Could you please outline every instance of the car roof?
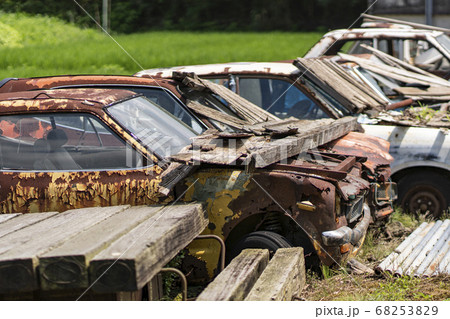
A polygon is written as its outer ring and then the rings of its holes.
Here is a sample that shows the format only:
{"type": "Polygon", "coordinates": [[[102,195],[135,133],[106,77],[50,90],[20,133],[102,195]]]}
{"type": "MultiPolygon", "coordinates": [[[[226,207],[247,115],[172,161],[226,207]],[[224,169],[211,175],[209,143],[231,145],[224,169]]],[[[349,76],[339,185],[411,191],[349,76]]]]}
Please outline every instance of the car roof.
{"type": "Polygon", "coordinates": [[[332,37],[338,40],[342,39],[355,38],[366,38],[377,37],[381,36],[402,38],[409,37],[420,37],[424,38],[426,34],[437,36],[443,34],[443,32],[434,30],[418,29],[396,28],[357,28],[353,29],[339,29],[331,31],[325,34],[322,38],[328,37],[332,37]]]}
{"type": "Polygon", "coordinates": [[[237,73],[269,74],[274,74],[285,75],[298,74],[299,70],[291,63],[285,62],[231,62],[229,63],[199,65],[179,66],[168,68],[160,68],[144,70],[137,73],[134,75],[143,77],[147,76],[160,77],[171,77],[173,71],[184,72],[193,72],[200,76],[207,75],[225,75],[231,73],[239,74],[237,73]]]}
{"type": "Polygon", "coordinates": [[[155,86],[168,88],[178,84],[171,80],[160,79],[142,78],[132,76],[114,75],[62,75],[60,76],[37,77],[31,78],[11,78],[0,81],[0,93],[34,90],[39,89],[48,89],[58,87],[70,86],[74,85],[95,84],[127,85],[140,85],[155,86]]]}
{"type": "Polygon", "coordinates": [[[62,89],[60,90],[40,90],[5,93],[0,93],[0,113],[5,114],[18,112],[55,110],[62,111],[98,111],[108,105],[136,96],[134,92],[125,90],[109,89],[62,89]]]}

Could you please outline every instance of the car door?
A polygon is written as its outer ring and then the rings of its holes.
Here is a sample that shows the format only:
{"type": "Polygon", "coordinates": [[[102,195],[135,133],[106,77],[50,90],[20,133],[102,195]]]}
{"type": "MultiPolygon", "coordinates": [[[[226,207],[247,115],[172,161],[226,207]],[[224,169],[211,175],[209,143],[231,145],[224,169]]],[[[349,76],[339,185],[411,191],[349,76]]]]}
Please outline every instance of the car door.
{"type": "Polygon", "coordinates": [[[128,144],[121,135],[114,131],[98,117],[88,113],[45,113],[0,115],[0,213],[19,213],[57,211],[63,211],[75,208],[129,204],[133,205],[154,204],[161,201],[157,194],[160,173],[162,169],[128,144]]]}

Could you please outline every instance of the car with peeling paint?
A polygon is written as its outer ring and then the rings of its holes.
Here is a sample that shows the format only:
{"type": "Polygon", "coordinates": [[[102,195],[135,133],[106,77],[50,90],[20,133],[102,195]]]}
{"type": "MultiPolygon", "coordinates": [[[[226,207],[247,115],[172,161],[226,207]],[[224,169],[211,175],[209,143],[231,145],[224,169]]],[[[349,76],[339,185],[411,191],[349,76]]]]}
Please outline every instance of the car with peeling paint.
{"type": "Polygon", "coordinates": [[[325,56],[334,56],[339,52],[351,54],[357,54],[372,53],[359,45],[364,44],[382,51],[399,59],[448,79],[450,76],[450,39],[448,35],[441,31],[409,28],[406,26],[399,28],[392,27],[388,28],[358,28],[346,30],[334,30],[327,33],[305,54],[304,58],[313,58],[325,56]]]}
{"type": "MultiPolygon", "coordinates": [[[[179,88],[184,84],[171,80],[156,81],[134,77],[74,76],[13,80],[5,81],[1,89],[10,93],[0,96],[18,100],[22,94],[29,94],[39,101],[71,91],[62,87],[86,86],[83,91],[89,92],[93,87],[107,89],[125,88],[146,95],[148,107],[161,109],[172,118],[168,125],[146,118],[150,113],[135,114],[131,109],[121,114],[119,124],[112,126],[121,128],[122,139],[138,146],[142,157],[157,162],[151,166],[159,172],[157,188],[155,200],[169,201],[180,196],[183,201],[200,201],[205,203],[210,222],[205,234],[216,234],[226,241],[228,259],[241,250],[256,244],[273,250],[288,245],[303,246],[310,260],[318,259],[328,265],[339,262],[356,254],[361,245],[369,222],[390,213],[392,198],[392,184],[388,183],[390,158],[387,153],[388,145],[377,139],[371,141],[372,149],[379,149],[386,157],[375,157],[378,161],[371,161],[373,154],[345,154],[349,144],[361,139],[360,133],[351,133],[344,139],[339,139],[321,147],[313,153],[302,154],[290,159],[284,164],[269,165],[263,168],[253,169],[240,165],[217,165],[205,162],[195,172],[186,174],[173,168],[175,163],[169,161],[172,154],[165,147],[153,148],[165,141],[180,141],[175,135],[177,126],[190,130],[188,137],[202,133],[207,127],[216,127],[214,121],[200,120],[201,114],[194,114],[181,102],[185,97],[179,88]],[[61,88],[43,92],[39,91],[17,92],[24,89],[38,89],[43,86],[61,88]],[[143,122],[139,131],[134,130],[135,122],[143,122]],[[168,184],[172,185],[167,193],[168,184]],[[155,132],[155,127],[162,127],[155,132]]],[[[204,240],[192,243],[188,248],[189,253],[184,260],[185,270],[198,277],[213,276],[216,270],[220,247],[212,240],[204,240]]],[[[83,205],[122,204],[133,198],[136,188],[121,195],[121,187],[114,186],[114,200],[108,200],[109,187],[103,186],[101,176],[113,174],[104,172],[94,179],[100,189],[107,191],[96,201],[85,201],[83,205]]],[[[77,124],[82,132],[78,136],[100,142],[98,125],[83,120],[87,125],[77,124]],[[87,126],[92,127],[89,134],[83,131],[87,126]]],[[[88,186],[81,183],[70,183],[69,195],[61,197],[85,196],[88,186]]],[[[108,109],[121,103],[113,102],[98,108],[99,118],[107,118],[108,123],[116,118],[108,109]]],[[[80,106],[96,103],[83,92],[78,99],[80,106]]],[[[224,134],[226,140],[249,136],[238,132],[224,134]]],[[[204,103],[220,103],[219,98],[209,94],[208,99],[196,99],[204,103]]],[[[140,188],[128,174],[126,170],[121,170],[128,184],[140,188]]],[[[65,145],[64,148],[76,150],[83,149],[82,145],[65,145]]],[[[16,195],[10,195],[8,203],[15,203],[16,195]]],[[[177,143],[175,151],[179,151],[183,143],[177,143]]],[[[61,112],[69,112],[66,103],[61,112]]],[[[72,176],[71,172],[64,172],[63,176],[72,176]]],[[[145,198],[145,189],[139,192],[145,198]]],[[[21,208],[33,207],[31,203],[21,208]]],[[[79,201],[72,201],[76,206],[79,201]]]]}
{"type": "MultiPolygon", "coordinates": [[[[138,72],[135,76],[148,77],[171,78],[174,72],[193,72],[205,79],[221,84],[277,116],[281,118],[296,117],[303,119],[338,118],[349,115],[360,116],[360,120],[366,133],[375,136],[388,140],[390,144],[390,154],[394,157],[394,161],[391,165],[392,171],[392,179],[399,185],[399,203],[404,210],[425,213],[430,212],[434,216],[438,216],[450,206],[450,136],[447,129],[443,129],[427,127],[412,127],[368,119],[365,112],[349,105],[344,106],[341,102],[332,97],[325,88],[318,85],[291,63],[287,62],[237,62],[230,63],[172,67],[146,70],[138,72]]],[[[365,79],[367,83],[375,80],[363,78],[364,69],[357,67],[354,75],[365,79]]],[[[392,102],[379,90],[386,102],[392,102]]],[[[364,142],[360,140],[354,143],[363,146],[364,142]]],[[[363,150],[368,151],[371,147],[367,145],[363,150]]],[[[398,102],[394,102],[402,105],[402,101],[398,102]]]]}

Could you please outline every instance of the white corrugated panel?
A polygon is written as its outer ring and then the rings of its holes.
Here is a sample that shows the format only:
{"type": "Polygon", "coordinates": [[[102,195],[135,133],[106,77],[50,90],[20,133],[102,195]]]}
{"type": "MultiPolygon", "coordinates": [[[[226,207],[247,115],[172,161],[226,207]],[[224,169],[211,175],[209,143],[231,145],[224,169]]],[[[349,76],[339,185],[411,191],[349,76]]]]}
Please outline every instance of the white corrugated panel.
{"type": "Polygon", "coordinates": [[[424,277],[433,276],[441,274],[450,274],[450,219],[428,223],[424,222],[393,251],[377,268],[377,270],[391,273],[399,276],[403,275],[424,277]]]}

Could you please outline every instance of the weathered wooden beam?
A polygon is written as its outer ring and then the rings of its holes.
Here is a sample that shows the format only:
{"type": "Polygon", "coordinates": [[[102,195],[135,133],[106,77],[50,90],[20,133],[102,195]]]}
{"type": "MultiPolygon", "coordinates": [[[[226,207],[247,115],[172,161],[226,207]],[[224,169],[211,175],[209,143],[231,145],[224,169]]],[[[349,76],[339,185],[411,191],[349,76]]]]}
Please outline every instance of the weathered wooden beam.
{"type": "Polygon", "coordinates": [[[253,160],[256,168],[264,167],[282,160],[296,155],[324,144],[341,137],[346,134],[356,129],[357,123],[356,118],[350,117],[346,117],[336,120],[327,119],[321,120],[311,121],[312,125],[306,130],[299,126],[300,133],[294,136],[290,136],[265,143],[260,144],[253,148],[247,145],[250,153],[244,163],[249,165],[253,160]]]}
{"type": "Polygon", "coordinates": [[[289,301],[299,297],[306,283],[304,252],[302,247],[295,247],[291,248],[279,248],[245,299],[247,301],[289,301]]]}
{"type": "Polygon", "coordinates": [[[425,75],[430,77],[439,78],[439,77],[433,74],[401,60],[382,51],[374,48],[368,45],[362,44],[360,44],[360,46],[368,50],[372,51],[375,55],[376,56],[381,59],[385,59],[388,61],[393,62],[393,64],[396,64],[407,70],[425,75]]]}
{"type": "Polygon", "coordinates": [[[394,90],[403,95],[408,96],[422,96],[426,97],[431,98],[431,97],[450,96],[450,87],[430,87],[426,89],[423,89],[411,87],[398,87],[400,88],[395,88],[394,90]]]}
{"type": "Polygon", "coordinates": [[[201,204],[179,204],[165,207],[120,238],[115,241],[91,260],[89,269],[90,279],[94,291],[99,292],[136,291],[140,289],[152,279],[160,270],[166,264],[183,248],[185,247],[202,232],[209,222],[201,204]]]}
{"type": "Polygon", "coordinates": [[[129,207],[130,206],[115,206],[113,207],[97,207],[91,208],[70,210],[63,213],[57,214],[40,222],[8,234],[1,238],[2,244],[0,248],[0,293],[16,292],[36,290],[38,286],[37,274],[36,269],[38,265],[38,255],[43,254],[71,239],[72,237],[88,228],[129,207]]]}
{"type": "Polygon", "coordinates": [[[362,83],[357,80],[346,71],[342,66],[335,62],[330,60],[322,61],[335,72],[348,82],[361,94],[367,97],[369,101],[373,99],[371,102],[373,107],[377,108],[378,106],[387,104],[387,101],[380,97],[377,92],[376,92],[370,87],[362,83]]]}
{"type": "Polygon", "coordinates": [[[158,192],[165,196],[167,196],[177,183],[192,173],[196,168],[195,166],[190,166],[179,163],[172,162],[169,166],[161,175],[161,181],[159,185],[158,192]]]}
{"type": "Polygon", "coordinates": [[[12,218],[16,217],[21,214],[0,214],[0,223],[2,223],[12,218]]]}
{"type": "MultiPolygon", "coordinates": [[[[271,137],[269,141],[266,136],[255,136],[233,139],[212,139],[207,143],[217,143],[217,147],[211,150],[203,151],[198,148],[194,148],[188,151],[184,151],[170,157],[175,161],[189,163],[197,162],[204,163],[230,165],[230,164],[247,165],[254,163],[256,168],[264,167],[283,160],[319,146],[341,137],[357,128],[357,119],[350,116],[336,120],[332,119],[308,120],[287,120],[286,123],[268,122],[267,127],[261,123],[247,127],[249,130],[262,131],[266,130],[291,131],[295,133],[281,138],[271,137]]],[[[201,144],[201,140],[196,143],[201,144]]]]}
{"type": "Polygon", "coordinates": [[[119,238],[135,227],[140,223],[154,216],[163,207],[159,206],[140,206],[136,207],[132,207],[112,216],[106,220],[93,226],[79,233],[58,247],[46,253],[39,256],[39,264],[40,286],[42,290],[72,289],[79,288],[87,288],[89,285],[89,274],[88,269],[90,260],[97,254],[119,238]]]}
{"type": "Polygon", "coordinates": [[[195,101],[188,100],[186,105],[193,111],[198,114],[202,115],[208,118],[225,124],[235,128],[242,129],[244,128],[246,124],[251,124],[248,122],[240,119],[236,116],[232,116],[221,112],[211,108],[205,106],[195,101]]]}
{"type": "MultiPolygon", "coordinates": [[[[0,224],[0,238],[8,234],[32,225],[58,214],[57,212],[49,212],[47,213],[25,214],[17,214],[18,216],[16,218],[8,219],[8,221],[0,224]]],[[[14,215],[16,214],[11,214],[14,215]]]]}
{"type": "Polygon", "coordinates": [[[390,18],[372,15],[367,14],[363,13],[361,17],[371,20],[378,21],[385,21],[391,23],[407,25],[411,26],[415,29],[426,29],[440,31],[450,34],[450,29],[433,26],[424,24],[410,22],[408,21],[390,18]]]}
{"type": "Polygon", "coordinates": [[[358,64],[362,67],[373,72],[407,83],[417,83],[426,85],[437,86],[450,86],[449,82],[441,78],[432,77],[423,75],[418,73],[386,65],[380,64],[375,63],[369,60],[346,54],[342,53],[337,53],[340,57],[346,60],[354,62],[358,64]]]}
{"type": "Polygon", "coordinates": [[[269,262],[269,251],[266,249],[245,249],[235,258],[231,262],[205,289],[198,297],[196,301],[223,301],[244,300],[247,295],[269,262]]]}
{"type": "Polygon", "coordinates": [[[342,105],[349,110],[355,111],[357,109],[353,103],[352,103],[348,97],[344,96],[339,93],[332,87],[327,83],[325,79],[323,79],[317,75],[311,70],[311,66],[319,60],[315,59],[311,60],[299,58],[294,60],[293,64],[299,69],[302,75],[309,79],[316,85],[323,89],[324,91],[335,99],[342,105]]]}

